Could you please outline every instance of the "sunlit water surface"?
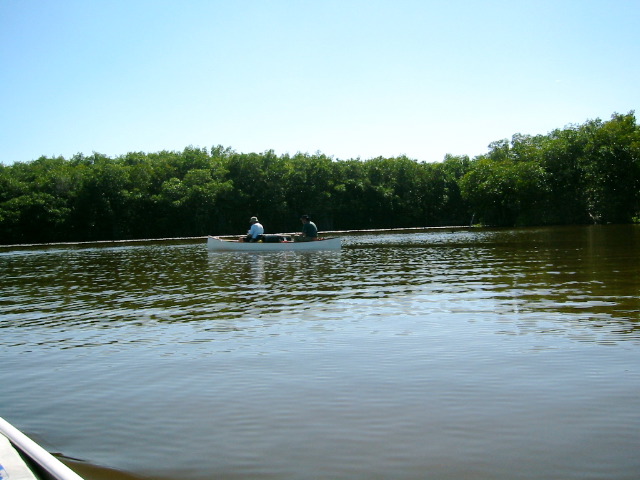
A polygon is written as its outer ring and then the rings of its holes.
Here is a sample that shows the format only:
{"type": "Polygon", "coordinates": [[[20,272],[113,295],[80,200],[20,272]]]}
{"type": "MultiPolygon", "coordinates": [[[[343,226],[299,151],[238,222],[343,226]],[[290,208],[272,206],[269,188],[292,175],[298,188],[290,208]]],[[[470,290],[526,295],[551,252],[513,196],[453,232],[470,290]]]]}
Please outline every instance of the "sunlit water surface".
{"type": "Polygon", "coordinates": [[[80,461],[71,463],[88,478],[127,478],[128,474],[155,479],[640,479],[640,227],[608,226],[506,230],[433,231],[345,236],[341,252],[279,253],[209,253],[204,242],[162,242],[127,245],[0,249],[0,414],[53,452],[80,461]]]}

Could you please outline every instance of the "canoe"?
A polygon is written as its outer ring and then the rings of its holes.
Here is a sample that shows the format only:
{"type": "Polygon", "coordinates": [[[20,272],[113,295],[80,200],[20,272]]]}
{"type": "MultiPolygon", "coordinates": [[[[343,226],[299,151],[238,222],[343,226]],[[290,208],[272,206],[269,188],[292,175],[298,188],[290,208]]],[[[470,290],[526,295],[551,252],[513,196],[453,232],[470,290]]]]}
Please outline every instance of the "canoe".
{"type": "Polygon", "coordinates": [[[227,240],[217,237],[209,236],[207,242],[208,249],[211,251],[238,251],[261,252],[286,251],[302,251],[337,250],[341,249],[341,239],[336,237],[334,238],[326,238],[313,241],[303,242],[293,242],[289,241],[272,243],[266,242],[257,242],[253,243],[247,242],[239,242],[236,240],[227,240]]]}
{"type": "Polygon", "coordinates": [[[0,479],[19,480],[84,480],[80,476],[8,422],[0,417],[0,479]]]}

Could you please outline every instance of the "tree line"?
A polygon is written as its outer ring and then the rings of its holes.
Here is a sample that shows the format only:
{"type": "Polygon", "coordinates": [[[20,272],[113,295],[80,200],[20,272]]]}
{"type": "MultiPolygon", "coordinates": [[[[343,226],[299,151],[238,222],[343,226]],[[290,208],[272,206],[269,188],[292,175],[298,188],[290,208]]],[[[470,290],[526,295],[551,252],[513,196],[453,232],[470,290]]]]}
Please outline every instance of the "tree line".
{"type": "Polygon", "coordinates": [[[299,231],[301,213],[311,214],[321,230],[415,227],[476,224],[510,226],[640,222],[640,131],[633,112],[613,115],[609,121],[593,120],[534,136],[520,134],[490,144],[488,152],[476,157],[446,155],[442,162],[426,163],[405,157],[337,160],[319,152],[277,155],[271,150],[261,153],[241,153],[220,145],[209,148],[186,147],[183,151],[133,152],[113,158],[98,153],[65,157],[42,157],[32,161],[0,166],[0,244],[178,237],[245,233],[249,217],[257,215],[269,233],[299,231]]]}

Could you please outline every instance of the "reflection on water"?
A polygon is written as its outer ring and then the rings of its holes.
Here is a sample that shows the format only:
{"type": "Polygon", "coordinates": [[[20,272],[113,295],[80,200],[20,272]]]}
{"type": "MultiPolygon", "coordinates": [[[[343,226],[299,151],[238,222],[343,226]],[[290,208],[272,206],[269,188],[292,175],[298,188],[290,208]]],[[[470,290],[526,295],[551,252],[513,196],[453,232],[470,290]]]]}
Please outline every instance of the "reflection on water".
{"type": "Polygon", "coordinates": [[[630,226],[503,230],[433,231],[346,236],[340,252],[208,253],[203,242],[90,248],[0,249],[0,345],[1,415],[51,445],[51,449],[88,462],[154,478],[399,478],[636,478],[640,467],[633,447],[640,441],[637,402],[639,389],[640,229],[630,226]]]}

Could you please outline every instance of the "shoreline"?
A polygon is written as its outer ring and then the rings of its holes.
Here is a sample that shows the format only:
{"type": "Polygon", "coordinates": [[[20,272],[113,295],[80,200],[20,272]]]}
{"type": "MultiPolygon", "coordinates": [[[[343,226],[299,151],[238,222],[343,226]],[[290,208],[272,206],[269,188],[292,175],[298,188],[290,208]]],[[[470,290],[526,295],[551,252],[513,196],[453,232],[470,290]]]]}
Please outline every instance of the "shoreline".
{"type": "MultiPolygon", "coordinates": [[[[161,243],[169,242],[194,243],[207,239],[209,235],[205,236],[183,237],[168,237],[153,239],[100,240],[88,241],[66,242],[32,243],[0,245],[0,251],[4,249],[27,249],[58,247],[76,247],[109,246],[138,245],[161,243]]],[[[323,236],[328,235],[382,233],[388,232],[393,233],[427,231],[439,231],[446,230],[455,231],[476,229],[483,227],[465,226],[440,226],[438,227],[404,227],[377,229],[349,230],[326,230],[321,231],[323,236]]],[[[242,234],[223,234],[214,236],[222,238],[236,238],[242,234]]],[[[301,232],[281,232],[276,235],[295,235],[301,232]]]]}

